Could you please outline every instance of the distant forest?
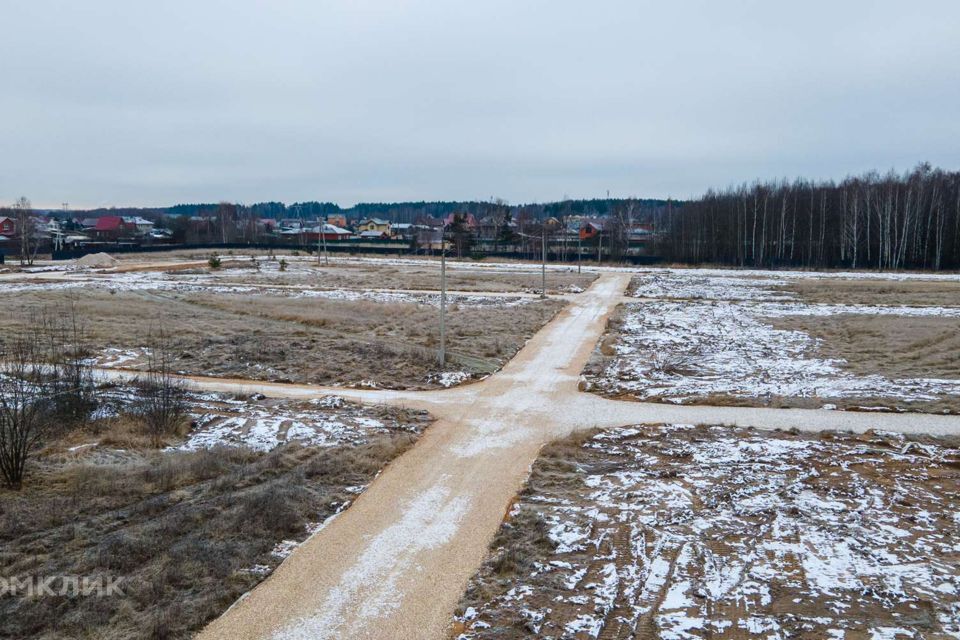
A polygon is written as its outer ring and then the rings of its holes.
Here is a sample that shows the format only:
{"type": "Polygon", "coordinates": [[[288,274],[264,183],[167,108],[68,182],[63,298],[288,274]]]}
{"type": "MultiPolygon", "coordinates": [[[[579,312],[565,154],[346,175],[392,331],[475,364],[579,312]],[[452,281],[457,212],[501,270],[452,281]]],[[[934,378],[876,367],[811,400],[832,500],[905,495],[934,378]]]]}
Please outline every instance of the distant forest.
{"type": "Polygon", "coordinates": [[[685,202],[662,218],[657,253],[670,261],[698,264],[706,263],[758,267],[792,266],[805,268],[898,269],[960,269],[960,172],[947,172],[923,163],[907,174],[869,174],[848,178],[839,183],[798,180],[791,182],[762,182],[710,193],[697,200],[685,202]]]}
{"type": "MultiPolygon", "coordinates": [[[[266,202],[242,206],[244,212],[260,218],[294,218],[315,219],[319,216],[341,214],[350,219],[376,217],[395,222],[413,222],[425,216],[441,219],[452,213],[470,213],[478,218],[500,212],[506,205],[515,219],[537,220],[545,217],[575,215],[590,217],[604,217],[612,215],[628,206],[642,217],[649,218],[666,209],[672,201],[656,199],[608,199],[567,200],[553,203],[508,205],[502,201],[460,201],[377,203],[360,203],[352,207],[342,208],[335,203],[314,201],[285,204],[281,202],[266,202]]],[[[147,208],[129,207],[75,211],[74,214],[93,216],[108,215],[139,215],[151,218],[179,215],[197,216],[204,215],[216,216],[220,203],[201,203],[147,208]]]]}

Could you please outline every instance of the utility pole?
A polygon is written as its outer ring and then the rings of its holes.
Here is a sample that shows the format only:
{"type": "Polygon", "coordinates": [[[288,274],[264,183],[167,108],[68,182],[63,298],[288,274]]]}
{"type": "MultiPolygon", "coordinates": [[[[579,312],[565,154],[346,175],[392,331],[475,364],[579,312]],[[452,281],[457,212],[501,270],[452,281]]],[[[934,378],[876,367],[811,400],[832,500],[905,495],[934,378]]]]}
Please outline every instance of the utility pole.
{"type": "Polygon", "coordinates": [[[319,224],[318,251],[318,267],[320,263],[320,259],[321,241],[322,244],[324,263],[327,267],[329,265],[325,234],[326,221],[321,218],[318,220],[319,224]]]}
{"type": "Polygon", "coordinates": [[[441,367],[445,366],[445,321],[446,299],[446,284],[445,245],[444,234],[441,230],[441,286],[440,309],[440,342],[438,358],[441,367]]]}
{"type": "MultiPolygon", "coordinates": [[[[57,225],[55,247],[56,245],[57,250],[62,251],[64,247],[63,226],[63,221],[59,221],[57,225]]],[[[69,220],[69,203],[65,202],[61,204],[64,214],[64,221],[69,220]]]]}
{"type": "Polygon", "coordinates": [[[577,244],[578,252],[577,250],[578,274],[582,273],[581,272],[582,255],[581,244],[581,237],[580,230],[578,224],[577,237],[578,242],[577,244]]]}
{"type": "Polygon", "coordinates": [[[546,254],[546,225],[545,222],[542,226],[542,283],[540,299],[546,298],[546,280],[545,276],[546,254]]]}

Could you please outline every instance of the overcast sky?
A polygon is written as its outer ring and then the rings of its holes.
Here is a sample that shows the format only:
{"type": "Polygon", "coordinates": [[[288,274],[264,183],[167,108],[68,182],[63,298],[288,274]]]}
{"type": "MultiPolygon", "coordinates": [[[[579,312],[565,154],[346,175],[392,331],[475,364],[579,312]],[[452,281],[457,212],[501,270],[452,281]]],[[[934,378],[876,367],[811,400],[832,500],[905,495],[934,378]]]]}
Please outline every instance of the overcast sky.
{"type": "Polygon", "coordinates": [[[612,1],[520,0],[422,1],[99,1],[0,0],[0,204],[25,194],[38,206],[163,205],[197,201],[328,200],[336,202],[504,198],[513,203],[604,196],[686,197],[706,190],[760,177],[838,177],[874,168],[906,170],[924,159],[948,169],[960,169],[960,1],[612,1]]]}

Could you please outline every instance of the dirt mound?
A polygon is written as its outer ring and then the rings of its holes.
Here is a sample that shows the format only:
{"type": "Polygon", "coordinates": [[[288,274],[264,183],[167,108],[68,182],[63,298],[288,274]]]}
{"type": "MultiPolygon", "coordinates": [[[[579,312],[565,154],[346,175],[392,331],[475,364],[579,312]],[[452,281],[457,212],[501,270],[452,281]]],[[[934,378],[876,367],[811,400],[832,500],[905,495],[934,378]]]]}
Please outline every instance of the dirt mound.
{"type": "Polygon", "coordinates": [[[77,266],[91,268],[102,268],[113,267],[117,265],[118,261],[107,253],[100,252],[100,253],[86,255],[80,258],[76,262],[77,266]]]}

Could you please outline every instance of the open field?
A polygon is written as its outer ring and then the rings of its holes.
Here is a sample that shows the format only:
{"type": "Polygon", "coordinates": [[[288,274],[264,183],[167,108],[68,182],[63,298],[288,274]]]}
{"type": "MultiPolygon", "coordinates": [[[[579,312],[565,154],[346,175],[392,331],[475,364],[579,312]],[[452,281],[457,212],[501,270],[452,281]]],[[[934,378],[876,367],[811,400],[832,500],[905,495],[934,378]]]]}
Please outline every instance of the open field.
{"type": "Polygon", "coordinates": [[[189,406],[197,426],[163,452],[146,448],[135,419],[121,410],[132,389],[101,389],[103,417],[45,446],[25,487],[19,493],[0,489],[0,576],[82,576],[120,579],[121,595],[83,598],[59,593],[61,582],[52,585],[58,595],[34,598],[0,597],[0,638],[188,638],[263,579],[308,536],[322,527],[327,519],[345,509],[388,462],[411,446],[429,421],[422,413],[379,407],[364,408],[332,398],[310,404],[192,393],[189,406]]]}
{"type": "Polygon", "coordinates": [[[957,364],[955,344],[960,326],[960,306],[939,306],[938,301],[955,302],[948,293],[960,285],[957,276],[849,275],[847,280],[823,279],[819,274],[730,272],[675,270],[651,272],[636,276],[630,289],[635,297],[618,309],[586,370],[584,387],[612,397],[682,403],[782,407],[911,410],[933,412],[960,412],[960,368],[957,364]],[[876,291],[886,291],[876,303],[860,304],[876,291]],[[802,298],[801,292],[809,297],[820,296],[815,303],[802,298]]]}
{"type": "Polygon", "coordinates": [[[795,280],[777,289],[792,295],[807,303],[824,304],[899,305],[916,306],[960,306],[960,279],[950,280],[924,280],[920,279],[887,281],[877,280],[870,281],[842,279],[825,277],[817,279],[795,280]]]}
{"type": "MultiPolygon", "coordinates": [[[[275,261],[262,262],[257,281],[272,284],[308,284],[315,287],[342,289],[372,289],[437,291],[440,287],[440,266],[438,261],[415,260],[397,261],[389,266],[371,261],[335,259],[327,266],[318,266],[314,260],[289,259],[285,271],[280,272],[275,261]]],[[[462,291],[519,293],[539,292],[541,287],[540,271],[531,265],[498,265],[493,269],[489,263],[471,263],[449,261],[447,265],[447,290],[462,291]]],[[[595,273],[577,273],[574,266],[563,270],[551,269],[547,275],[547,294],[582,291],[597,277],[595,273]]],[[[220,279],[226,282],[250,282],[249,275],[224,272],[220,279]]]]}
{"type": "Polygon", "coordinates": [[[960,635],[960,518],[960,451],[954,442],[927,438],[911,440],[889,433],[803,435],[705,426],[664,425],[614,429],[575,436],[544,448],[517,503],[512,506],[479,573],[471,580],[459,607],[453,635],[460,638],[749,638],[945,638],[960,635]]]}
{"type": "MultiPolygon", "coordinates": [[[[186,270],[194,269],[219,282],[237,284],[308,286],[312,288],[339,289],[440,290],[440,263],[438,258],[374,258],[331,256],[328,264],[318,264],[316,257],[299,253],[259,251],[232,251],[219,253],[223,267],[217,271],[208,271],[204,264],[213,253],[209,251],[192,250],[158,253],[116,254],[119,264],[114,271],[121,271],[145,264],[157,264],[156,268],[169,270],[171,277],[186,270]],[[281,259],[285,262],[283,272],[279,268],[281,259]]],[[[521,293],[539,292],[541,288],[540,264],[513,262],[495,262],[447,259],[448,289],[454,291],[521,293]]],[[[577,292],[587,287],[596,277],[596,273],[588,270],[579,274],[573,265],[549,265],[547,272],[547,294],[577,292]]],[[[46,270],[71,270],[71,262],[59,262],[35,268],[39,274],[46,270]]]]}
{"type": "Polygon", "coordinates": [[[843,359],[843,369],[861,375],[879,375],[894,379],[927,377],[945,379],[960,379],[960,317],[839,314],[831,316],[790,316],[774,319],[771,324],[777,329],[804,332],[817,341],[816,353],[823,359],[843,359]]]}
{"type": "Polygon", "coordinates": [[[447,323],[448,369],[440,371],[435,361],[439,332],[438,296],[397,293],[264,289],[256,287],[223,287],[195,281],[187,282],[158,273],[129,273],[99,278],[95,281],[6,284],[0,298],[8,318],[8,329],[28,327],[35,309],[73,299],[85,324],[91,344],[103,365],[134,367],[142,365],[153,333],[161,328],[172,337],[176,370],[186,373],[266,380],[403,388],[437,388],[496,370],[564,304],[554,299],[449,296],[447,323]]]}

